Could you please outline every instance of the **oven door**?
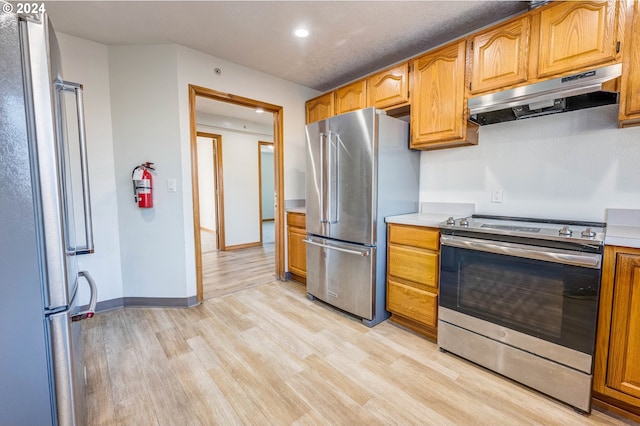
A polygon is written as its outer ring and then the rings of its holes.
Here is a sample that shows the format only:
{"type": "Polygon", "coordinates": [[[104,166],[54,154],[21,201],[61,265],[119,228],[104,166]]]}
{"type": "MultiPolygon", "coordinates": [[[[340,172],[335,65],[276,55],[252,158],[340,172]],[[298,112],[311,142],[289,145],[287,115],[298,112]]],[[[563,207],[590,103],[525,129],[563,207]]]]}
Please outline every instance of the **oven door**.
{"type": "Polygon", "coordinates": [[[478,239],[474,238],[443,235],[441,241],[440,304],[444,312],[455,311],[452,315],[462,314],[511,330],[542,340],[593,356],[601,269],[601,254],[587,253],[478,239]]]}

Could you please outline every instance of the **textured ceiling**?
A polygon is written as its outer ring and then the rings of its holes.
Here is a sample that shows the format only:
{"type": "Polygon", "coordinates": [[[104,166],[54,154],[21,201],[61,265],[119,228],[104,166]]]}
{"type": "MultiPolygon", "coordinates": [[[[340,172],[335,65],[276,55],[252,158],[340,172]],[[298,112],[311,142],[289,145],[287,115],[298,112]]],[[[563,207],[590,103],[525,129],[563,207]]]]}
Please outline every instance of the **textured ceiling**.
{"type": "Polygon", "coordinates": [[[58,31],[108,45],[177,43],[320,91],[327,91],[361,76],[416,54],[526,9],[529,2],[508,1],[257,1],[47,1],[46,7],[54,27],[58,31]],[[295,39],[291,31],[298,26],[306,26],[312,33],[308,39],[295,39]]]}

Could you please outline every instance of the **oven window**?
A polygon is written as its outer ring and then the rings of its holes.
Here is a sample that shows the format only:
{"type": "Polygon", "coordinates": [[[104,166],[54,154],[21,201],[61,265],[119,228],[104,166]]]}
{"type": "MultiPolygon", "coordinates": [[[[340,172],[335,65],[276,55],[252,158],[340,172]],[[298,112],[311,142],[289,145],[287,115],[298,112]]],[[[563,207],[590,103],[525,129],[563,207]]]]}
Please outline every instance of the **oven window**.
{"type": "Polygon", "coordinates": [[[440,304],[445,307],[536,337],[589,354],[593,354],[600,270],[458,248],[442,246],[440,293],[440,304]]]}

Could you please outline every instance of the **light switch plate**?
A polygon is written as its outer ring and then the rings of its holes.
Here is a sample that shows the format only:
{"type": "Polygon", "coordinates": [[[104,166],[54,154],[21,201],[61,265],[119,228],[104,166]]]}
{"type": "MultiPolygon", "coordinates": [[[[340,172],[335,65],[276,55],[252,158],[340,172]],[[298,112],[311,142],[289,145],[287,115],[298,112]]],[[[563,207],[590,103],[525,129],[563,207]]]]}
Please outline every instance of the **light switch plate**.
{"type": "Polygon", "coordinates": [[[167,191],[170,192],[177,192],[176,179],[168,179],[167,184],[167,191]]]}

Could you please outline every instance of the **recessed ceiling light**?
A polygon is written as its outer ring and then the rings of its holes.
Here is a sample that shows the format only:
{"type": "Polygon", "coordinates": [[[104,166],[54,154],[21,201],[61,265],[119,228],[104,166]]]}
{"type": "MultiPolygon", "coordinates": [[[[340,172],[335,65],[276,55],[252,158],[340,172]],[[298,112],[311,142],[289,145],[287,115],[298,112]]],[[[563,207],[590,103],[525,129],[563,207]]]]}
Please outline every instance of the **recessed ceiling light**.
{"type": "Polygon", "coordinates": [[[296,28],[293,33],[294,33],[295,36],[301,38],[305,38],[309,36],[310,34],[309,30],[301,27],[300,28],[296,28]]]}
{"type": "Polygon", "coordinates": [[[259,114],[260,114],[264,112],[264,109],[262,108],[258,108],[254,111],[259,114]]]}

